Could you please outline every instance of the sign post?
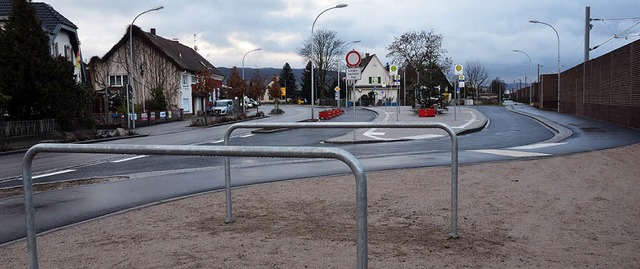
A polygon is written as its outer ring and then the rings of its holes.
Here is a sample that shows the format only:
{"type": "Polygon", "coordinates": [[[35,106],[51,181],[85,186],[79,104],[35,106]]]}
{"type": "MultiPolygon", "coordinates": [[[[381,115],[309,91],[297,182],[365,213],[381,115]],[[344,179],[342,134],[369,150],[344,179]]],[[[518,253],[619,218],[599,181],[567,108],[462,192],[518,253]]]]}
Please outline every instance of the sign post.
{"type": "MultiPolygon", "coordinates": [[[[354,123],[356,120],[356,96],[355,92],[356,88],[355,87],[356,81],[361,79],[361,69],[359,68],[361,61],[361,57],[360,53],[355,50],[350,50],[346,55],[346,63],[348,67],[346,72],[347,80],[352,80],[353,86],[353,91],[352,89],[353,97],[353,102],[354,108],[353,112],[354,118],[354,123]]],[[[356,141],[356,130],[354,127],[353,132],[353,140],[356,141]]]]}

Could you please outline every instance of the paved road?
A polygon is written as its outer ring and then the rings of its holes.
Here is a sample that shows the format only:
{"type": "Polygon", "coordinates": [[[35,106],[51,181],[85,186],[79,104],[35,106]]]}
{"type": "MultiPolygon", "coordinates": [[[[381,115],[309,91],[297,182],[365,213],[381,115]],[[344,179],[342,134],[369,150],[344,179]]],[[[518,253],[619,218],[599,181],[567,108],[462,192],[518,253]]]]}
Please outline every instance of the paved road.
{"type": "MultiPolygon", "coordinates": [[[[174,170],[164,174],[146,175],[130,180],[91,185],[37,194],[35,200],[37,209],[36,218],[38,231],[44,231],[129,208],[148,204],[167,199],[222,188],[223,172],[219,166],[209,166],[198,169],[191,169],[187,171],[174,170]]],[[[516,104],[514,111],[532,114],[541,113],[535,116],[551,127],[549,138],[567,135],[562,141],[544,139],[537,141],[543,143],[505,143],[503,147],[483,148],[476,145],[483,143],[475,135],[465,136],[465,141],[475,141],[459,153],[463,163],[483,161],[510,160],[515,158],[547,156],[554,154],[562,154],[623,145],[640,142],[640,131],[628,129],[552,112],[540,111],[516,104]]],[[[305,162],[293,167],[291,162],[269,162],[270,173],[265,175],[264,168],[258,162],[252,166],[237,165],[233,168],[234,184],[239,185],[252,184],[261,182],[350,172],[348,168],[334,161],[321,160],[310,163],[305,162]]],[[[426,141],[437,141],[432,149],[394,154],[381,153],[363,156],[360,160],[367,171],[405,167],[415,167],[429,165],[449,165],[450,156],[447,152],[446,138],[437,137],[432,139],[397,142],[409,145],[426,141]]],[[[0,199],[0,243],[24,237],[24,225],[23,208],[21,198],[0,199]]],[[[370,139],[377,140],[381,137],[389,139],[390,130],[372,130],[357,130],[357,139],[370,139]]],[[[510,130],[507,124],[489,124],[489,128],[499,127],[499,134],[522,133],[527,130],[510,130]]],[[[467,115],[469,119],[456,118],[453,122],[463,125],[468,123],[473,116],[460,110],[460,116],[467,115]]],[[[401,110],[400,115],[415,120],[424,120],[401,110]]],[[[450,112],[432,119],[439,121],[451,116],[450,112]]],[[[342,140],[352,139],[353,133],[346,133],[342,140]]],[[[521,122],[525,117],[517,116],[513,118],[521,122]]],[[[393,115],[381,119],[393,120],[393,115]]],[[[491,108],[487,108],[490,113],[497,113],[491,108]]],[[[402,140],[406,139],[406,133],[402,133],[402,140]]],[[[387,115],[383,112],[378,111],[378,115],[387,115]]],[[[473,123],[464,127],[471,128],[473,123]]],[[[479,107],[475,111],[486,109],[479,107]]]]}

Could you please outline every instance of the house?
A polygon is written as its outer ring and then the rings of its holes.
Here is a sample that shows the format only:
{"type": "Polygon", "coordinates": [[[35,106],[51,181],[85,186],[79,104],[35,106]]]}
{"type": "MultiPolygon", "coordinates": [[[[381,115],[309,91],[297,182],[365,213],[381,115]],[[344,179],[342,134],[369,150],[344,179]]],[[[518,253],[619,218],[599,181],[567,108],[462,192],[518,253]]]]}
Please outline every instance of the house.
{"type": "Polygon", "coordinates": [[[166,39],[156,34],[156,29],[152,28],[147,33],[134,25],[131,27],[127,26],[127,30],[123,36],[102,58],[92,57],[89,64],[93,88],[100,94],[104,95],[104,103],[100,109],[107,113],[108,102],[115,97],[123,101],[129,97],[124,90],[129,83],[130,71],[133,71],[133,101],[136,105],[136,111],[151,110],[164,110],[161,108],[147,107],[154,103],[154,93],[157,97],[159,90],[163,95],[170,110],[181,110],[186,114],[194,114],[199,111],[204,111],[203,103],[208,106],[213,103],[220,90],[224,76],[219,70],[193,49],[180,43],[176,40],[166,39]],[[190,86],[196,82],[196,74],[202,70],[208,70],[214,81],[214,88],[205,95],[194,95],[190,86]],[[133,63],[130,63],[129,37],[131,28],[133,51],[133,63]]]}
{"type": "MultiPolygon", "coordinates": [[[[71,62],[76,66],[74,73],[78,82],[86,81],[86,77],[83,71],[82,64],[82,58],[79,38],[77,32],[78,27],[73,23],[55,10],[52,6],[46,3],[35,2],[31,2],[32,7],[35,9],[37,17],[40,19],[44,31],[49,37],[49,44],[50,52],[53,57],[62,56],[71,62]]],[[[0,0],[0,27],[2,27],[12,12],[12,0],[0,0]]]]}
{"type": "MultiPolygon", "coordinates": [[[[352,91],[349,99],[353,100],[357,100],[364,105],[382,103],[390,103],[398,101],[398,86],[393,86],[393,82],[388,71],[375,54],[366,53],[360,64],[361,72],[361,79],[356,81],[355,86],[356,91],[352,91]]],[[[348,86],[353,88],[353,85],[348,86]]]]}

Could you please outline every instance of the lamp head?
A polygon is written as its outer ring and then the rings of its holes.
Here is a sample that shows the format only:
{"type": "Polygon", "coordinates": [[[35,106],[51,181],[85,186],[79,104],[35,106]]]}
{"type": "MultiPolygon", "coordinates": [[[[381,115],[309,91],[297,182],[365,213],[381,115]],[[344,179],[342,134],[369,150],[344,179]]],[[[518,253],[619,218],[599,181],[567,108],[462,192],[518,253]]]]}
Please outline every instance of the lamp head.
{"type": "Polygon", "coordinates": [[[540,23],[540,21],[536,20],[531,20],[528,22],[533,23],[540,23]]]}
{"type": "Polygon", "coordinates": [[[348,6],[348,4],[339,4],[334,7],[336,8],[343,8],[348,6]]]}
{"type": "Polygon", "coordinates": [[[151,10],[156,11],[165,8],[161,5],[159,6],[154,8],[151,10]]]}

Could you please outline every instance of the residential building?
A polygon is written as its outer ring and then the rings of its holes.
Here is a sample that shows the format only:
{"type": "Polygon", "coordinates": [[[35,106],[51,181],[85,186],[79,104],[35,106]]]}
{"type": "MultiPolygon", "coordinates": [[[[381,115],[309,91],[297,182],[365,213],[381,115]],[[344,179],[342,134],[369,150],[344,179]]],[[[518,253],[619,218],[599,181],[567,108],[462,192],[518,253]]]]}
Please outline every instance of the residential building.
{"type": "Polygon", "coordinates": [[[91,81],[94,88],[97,92],[104,95],[105,105],[100,109],[104,110],[107,105],[108,100],[116,96],[122,100],[132,98],[138,112],[153,100],[152,92],[159,90],[163,93],[170,110],[182,109],[185,114],[192,114],[206,110],[203,106],[211,105],[219,94],[224,76],[218,69],[193,49],[180,43],[176,40],[166,39],[156,34],[156,29],[152,28],[147,33],[135,25],[130,28],[129,26],[121,39],[101,58],[93,57],[89,64],[91,72],[91,81]],[[195,83],[197,73],[204,69],[208,70],[212,75],[215,87],[210,92],[203,96],[193,95],[191,85],[195,83]],[[130,82],[130,71],[134,72],[134,92],[128,97],[124,90],[130,82]],[[130,68],[130,50],[129,29],[132,29],[133,57],[133,68],[130,68]]]}
{"type": "MultiPolygon", "coordinates": [[[[35,10],[37,16],[40,20],[44,31],[49,37],[49,46],[51,54],[53,57],[62,56],[71,62],[76,66],[74,73],[78,82],[87,80],[82,67],[82,57],[80,47],[80,43],[77,31],[78,27],[64,16],[56,11],[52,6],[46,3],[36,2],[30,2],[35,10]]],[[[0,0],[0,27],[2,27],[11,14],[12,10],[12,0],[0,0]]]]}
{"type": "MultiPolygon", "coordinates": [[[[386,68],[375,54],[366,53],[360,64],[361,72],[361,79],[356,81],[355,86],[356,91],[352,91],[349,100],[356,100],[364,105],[387,104],[398,101],[398,86],[394,86],[388,70],[386,68]]],[[[352,89],[353,85],[352,84],[348,87],[352,89]]]]}

